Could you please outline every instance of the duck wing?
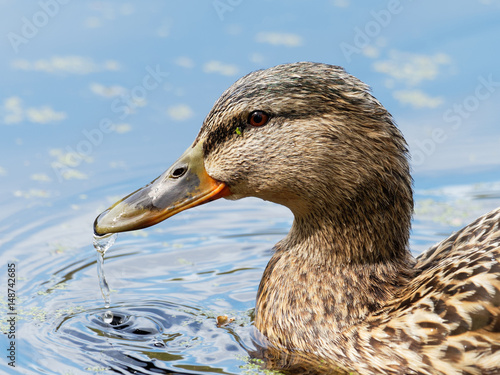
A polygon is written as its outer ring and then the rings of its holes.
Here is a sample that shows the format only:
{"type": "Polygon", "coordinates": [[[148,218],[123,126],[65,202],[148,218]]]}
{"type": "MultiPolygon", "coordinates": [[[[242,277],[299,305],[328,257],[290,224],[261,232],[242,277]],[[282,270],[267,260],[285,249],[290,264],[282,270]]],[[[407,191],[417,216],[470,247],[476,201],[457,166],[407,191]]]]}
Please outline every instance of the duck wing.
{"type": "MultiPolygon", "coordinates": [[[[360,369],[366,372],[384,371],[388,373],[449,374],[500,374],[500,208],[485,215],[422,254],[417,260],[418,274],[402,292],[382,310],[374,314],[364,323],[367,331],[363,332],[358,327],[361,352],[364,357],[371,356],[368,368],[360,369]]],[[[351,332],[345,332],[346,336],[351,336],[351,332]]],[[[349,342],[353,337],[346,337],[349,342]]]]}

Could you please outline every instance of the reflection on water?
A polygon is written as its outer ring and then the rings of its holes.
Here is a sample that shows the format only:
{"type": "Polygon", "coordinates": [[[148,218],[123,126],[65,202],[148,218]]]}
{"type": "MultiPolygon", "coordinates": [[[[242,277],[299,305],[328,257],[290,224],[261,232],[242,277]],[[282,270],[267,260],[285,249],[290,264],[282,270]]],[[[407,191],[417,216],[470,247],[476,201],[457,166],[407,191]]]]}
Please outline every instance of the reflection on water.
{"type": "MultiPolygon", "coordinates": [[[[411,240],[412,249],[416,255],[478,216],[500,205],[500,183],[444,187],[452,184],[443,175],[465,180],[467,172],[482,176],[468,181],[497,181],[500,158],[498,116],[498,50],[490,47],[499,43],[498,1],[464,2],[450,12],[446,2],[405,2],[393,15],[382,4],[353,5],[348,1],[311,2],[308,7],[284,6],[285,2],[259,2],[267,12],[258,18],[248,11],[251,1],[211,1],[197,7],[188,2],[153,1],[142,7],[136,1],[3,1],[3,29],[0,121],[3,157],[0,161],[0,267],[16,262],[18,310],[16,370],[24,374],[179,373],[258,374],[258,362],[246,360],[248,352],[254,350],[252,324],[256,290],[274,244],[286,235],[292,219],[288,210],[262,201],[215,202],[183,213],[153,228],[126,234],[106,254],[106,276],[101,254],[97,260],[90,239],[94,218],[112,203],[159,175],[192,142],[212,102],[241,74],[289,61],[312,59],[341,65],[370,84],[379,99],[392,111],[409,143],[416,175],[440,174],[437,189],[418,191],[411,240]],[[360,47],[358,31],[367,32],[373,24],[381,29],[360,47]],[[420,23],[430,14],[440,15],[439,22],[420,23]],[[227,316],[230,323],[217,327],[217,316],[227,316]],[[387,25],[377,16],[389,13],[387,25]]],[[[0,330],[7,330],[5,289],[0,289],[0,330]]],[[[0,348],[5,348],[5,335],[0,334],[0,348]]]]}
{"type": "Polygon", "coordinates": [[[119,307],[113,308],[113,318],[110,323],[102,322],[102,310],[92,310],[63,321],[52,335],[57,338],[57,345],[64,344],[83,348],[93,355],[97,355],[99,366],[103,368],[141,373],[161,369],[168,370],[196,367],[196,361],[189,360],[190,356],[197,353],[206,368],[206,372],[218,372],[223,369],[216,364],[225,354],[206,350],[207,344],[203,342],[202,336],[209,337],[217,334],[213,325],[198,318],[199,312],[189,306],[181,305],[155,300],[146,300],[140,302],[135,300],[134,307],[123,302],[119,307]]]}
{"type": "MultiPolygon", "coordinates": [[[[45,206],[29,215],[24,211],[11,213],[1,224],[4,254],[10,258],[14,249],[19,272],[18,332],[19,346],[26,355],[18,355],[18,367],[26,374],[52,373],[73,374],[102,373],[108,371],[125,374],[185,373],[254,374],[262,373],[259,362],[247,359],[249,353],[258,353],[252,323],[256,292],[263,271],[270,257],[272,245],[286,235],[292,219],[287,209],[265,202],[252,199],[233,202],[215,202],[181,214],[155,227],[122,235],[121,240],[106,252],[106,277],[110,283],[111,305],[103,306],[96,270],[97,262],[89,238],[93,219],[107,204],[98,192],[86,193],[85,207],[74,221],[62,214],[69,201],[62,199],[50,207],[45,206]],[[227,324],[218,324],[218,316],[228,316],[227,324]]],[[[416,209],[411,244],[416,255],[475,218],[500,204],[500,182],[416,191],[416,209]]],[[[100,188],[115,196],[113,189],[125,191],[128,187],[100,188]]],[[[3,318],[6,305],[3,299],[0,307],[3,318]]],[[[105,288],[105,274],[101,273],[101,287],[105,288]]],[[[6,326],[5,318],[0,322],[3,330],[6,326]]]]}

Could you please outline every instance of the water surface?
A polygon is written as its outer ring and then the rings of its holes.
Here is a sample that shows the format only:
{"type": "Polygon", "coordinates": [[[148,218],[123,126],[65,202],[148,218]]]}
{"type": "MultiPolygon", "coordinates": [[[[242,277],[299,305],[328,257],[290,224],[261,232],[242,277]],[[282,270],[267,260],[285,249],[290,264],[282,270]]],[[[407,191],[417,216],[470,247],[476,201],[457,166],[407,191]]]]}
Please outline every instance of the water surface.
{"type": "MultiPolygon", "coordinates": [[[[117,242],[105,255],[105,270],[111,290],[112,321],[108,323],[102,319],[106,310],[99,286],[95,253],[90,229],[93,217],[106,202],[97,193],[88,192],[84,205],[95,209],[81,209],[81,217],[86,217],[88,225],[79,220],[72,222],[59,215],[68,204],[67,200],[54,201],[53,206],[32,209],[44,218],[25,218],[23,212],[14,213],[0,223],[7,240],[3,245],[9,258],[16,262],[18,269],[18,347],[20,352],[32,354],[18,356],[18,365],[26,374],[47,373],[98,373],[111,370],[121,373],[158,373],[159,369],[183,373],[258,373],[255,364],[247,362],[247,350],[252,350],[252,322],[256,291],[264,268],[271,254],[271,246],[286,234],[293,218],[285,208],[254,199],[232,202],[216,202],[182,214],[158,226],[146,230],[120,235],[117,242]],[[236,319],[220,329],[215,319],[222,314],[236,319]]],[[[443,187],[418,191],[411,246],[417,254],[475,217],[500,204],[500,182],[492,183],[443,187]]],[[[124,189],[120,184],[102,189],[110,191],[124,189]]]]}
{"type": "MultiPolygon", "coordinates": [[[[293,220],[287,209],[258,200],[220,201],[187,211],[151,229],[120,235],[116,244],[105,255],[105,274],[111,290],[109,310],[105,307],[97,275],[96,253],[92,245],[92,224],[96,216],[111,204],[160,175],[193,142],[203,119],[223,90],[245,73],[283,63],[309,60],[341,65],[371,86],[376,97],[390,110],[409,143],[417,199],[410,246],[416,255],[480,215],[500,205],[499,53],[498,48],[500,2],[493,0],[474,1],[456,6],[456,2],[402,1],[394,9],[385,2],[356,3],[346,0],[334,0],[307,4],[291,1],[211,1],[198,4],[153,0],[143,3],[116,1],[55,1],[25,2],[0,0],[0,84],[0,329],[8,332],[6,276],[8,263],[16,264],[16,368],[5,367],[6,357],[0,356],[1,370],[16,374],[186,373],[195,374],[257,374],[259,368],[246,357],[252,347],[252,322],[256,290],[275,243],[285,236],[293,220]],[[235,321],[217,328],[216,317],[226,315],[235,321]],[[114,315],[109,323],[102,318],[108,310],[114,315]]],[[[8,347],[7,334],[0,335],[1,354],[8,347]]]]}

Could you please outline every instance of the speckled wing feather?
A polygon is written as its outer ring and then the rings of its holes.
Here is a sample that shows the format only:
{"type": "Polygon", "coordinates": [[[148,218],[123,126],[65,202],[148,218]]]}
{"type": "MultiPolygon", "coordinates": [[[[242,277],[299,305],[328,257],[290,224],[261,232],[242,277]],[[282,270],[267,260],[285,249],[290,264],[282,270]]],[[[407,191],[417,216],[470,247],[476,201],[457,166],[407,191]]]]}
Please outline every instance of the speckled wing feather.
{"type": "Polygon", "coordinates": [[[360,325],[353,327],[341,336],[335,355],[341,357],[347,368],[353,363],[356,370],[363,374],[387,373],[400,374],[500,374],[500,208],[487,214],[427,251],[418,258],[416,268],[421,271],[403,291],[400,296],[360,325]]]}

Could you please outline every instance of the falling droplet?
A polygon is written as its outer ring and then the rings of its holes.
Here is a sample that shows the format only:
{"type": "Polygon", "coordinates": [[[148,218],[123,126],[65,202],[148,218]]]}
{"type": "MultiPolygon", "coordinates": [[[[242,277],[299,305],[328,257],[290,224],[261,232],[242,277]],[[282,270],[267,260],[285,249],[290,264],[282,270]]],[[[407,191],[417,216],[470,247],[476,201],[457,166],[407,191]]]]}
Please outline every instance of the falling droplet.
{"type": "MultiPolygon", "coordinates": [[[[97,270],[101,292],[105,303],[105,307],[107,310],[110,306],[110,291],[109,286],[106,280],[104,272],[104,256],[106,252],[114,243],[118,234],[109,234],[104,236],[98,236],[94,235],[93,243],[97,253],[97,270]]],[[[112,321],[112,314],[109,310],[105,314],[110,312],[111,316],[112,321]]]]}
{"type": "Polygon", "coordinates": [[[104,323],[111,324],[113,322],[114,316],[112,312],[113,311],[108,310],[107,311],[106,310],[102,316],[104,323]]]}
{"type": "Polygon", "coordinates": [[[94,234],[93,240],[93,244],[96,251],[101,253],[104,255],[107,250],[115,243],[117,236],[116,232],[111,234],[107,234],[103,236],[99,236],[94,234]]]}

